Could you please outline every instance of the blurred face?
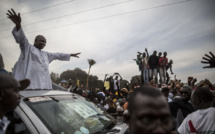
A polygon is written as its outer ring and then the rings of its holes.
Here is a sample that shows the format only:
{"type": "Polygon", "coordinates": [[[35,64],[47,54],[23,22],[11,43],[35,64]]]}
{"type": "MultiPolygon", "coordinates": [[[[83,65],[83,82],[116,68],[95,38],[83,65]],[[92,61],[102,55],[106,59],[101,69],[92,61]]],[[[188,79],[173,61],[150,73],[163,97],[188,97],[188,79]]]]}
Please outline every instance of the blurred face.
{"type": "Polygon", "coordinates": [[[21,97],[19,93],[19,88],[20,86],[18,82],[17,82],[15,86],[12,88],[2,89],[1,92],[2,104],[5,110],[5,111],[9,111],[13,110],[19,105],[21,97]]]}
{"type": "Polygon", "coordinates": [[[144,53],[141,55],[144,57],[147,55],[144,53]]]}
{"type": "Polygon", "coordinates": [[[166,91],[162,93],[164,96],[164,97],[168,98],[169,94],[169,91],[166,91]]]}
{"type": "Polygon", "coordinates": [[[121,91],[121,93],[125,98],[127,96],[127,92],[121,91]]]}
{"type": "Polygon", "coordinates": [[[168,56],[167,55],[166,51],[165,53],[164,51],[164,57],[168,56]]]}
{"type": "Polygon", "coordinates": [[[157,51],[154,51],[153,53],[154,57],[157,53],[157,51]]]}
{"type": "Polygon", "coordinates": [[[130,115],[129,125],[130,133],[133,134],[141,134],[139,133],[146,134],[170,134],[172,129],[172,124],[171,126],[172,120],[171,116],[167,102],[163,96],[155,98],[139,94],[136,97],[136,101],[135,108],[134,112],[130,115]]]}
{"type": "Polygon", "coordinates": [[[46,46],[46,40],[44,36],[37,36],[34,44],[35,47],[41,50],[42,49],[46,46]]]}
{"type": "Polygon", "coordinates": [[[183,88],[182,88],[180,92],[182,99],[189,101],[191,97],[191,91],[189,89],[183,88]]]}
{"type": "Polygon", "coordinates": [[[159,58],[162,54],[160,51],[158,55],[159,55],[159,58]]]}

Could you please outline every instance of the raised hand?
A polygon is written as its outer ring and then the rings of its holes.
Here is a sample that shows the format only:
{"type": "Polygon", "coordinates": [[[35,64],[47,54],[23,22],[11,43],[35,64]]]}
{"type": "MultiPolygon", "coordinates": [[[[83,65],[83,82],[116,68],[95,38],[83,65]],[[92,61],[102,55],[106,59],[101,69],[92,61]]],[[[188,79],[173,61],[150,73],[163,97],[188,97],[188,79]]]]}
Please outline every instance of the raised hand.
{"type": "Polygon", "coordinates": [[[76,54],[71,54],[71,56],[79,58],[79,56],[78,55],[82,53],[74,53],[76,54]]]}
{"type": "Polygon", "coordinates": [[[193,77],[191,76],[188,77],[188,82],[191,82],[193,79],[193,77]]]}
{"type": "Polygon", "coordinates": [[[214,68],[215,66],[215,57],[213,53],[211,52],[209,52],[211,56],[210,56],[207,54],[204,55],[206,56],[201,58],[205,60],[206,61],[201,61],[201,63],[205,64],[209,64],[209,66],[205,66],[202,68],[214,68]]]}
{"type": "Polygon", "coordinates": [[[11,20],[16,26],[17,30],[19,30],[21,26],[21,19],[20,14],[19,12],[17,16],[16,12],[12,9],[10,10],[12,11],[8,10],[8,13],[5,14],[7,14],[9,19],[11,19],[11,20]]]}

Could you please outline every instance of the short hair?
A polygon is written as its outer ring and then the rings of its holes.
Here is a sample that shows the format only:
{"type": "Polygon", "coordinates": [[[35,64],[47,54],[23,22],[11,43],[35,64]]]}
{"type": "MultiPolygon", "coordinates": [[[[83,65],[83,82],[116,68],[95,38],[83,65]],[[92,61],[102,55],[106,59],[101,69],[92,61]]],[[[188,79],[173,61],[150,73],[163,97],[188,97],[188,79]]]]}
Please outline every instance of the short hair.
{"type": "Polygon", "coordinates": [[[39,37],[45,37],[42,35],[37,35],[35,38],[35,43],[39,37]]]}
{"type": "Polygon", "coordinates": [[[194,100],[198,97],[201,98],[199,99],[205,103],[208,103],[213,102],[213,95],[209,88],[203,87],[199,87],[193,92],[193,96],[192,96],[194,100]]]}
{"type": "Polygon", "coordinates": [[[157,97],[161,97],[162,95],[157,89],[147,86],[142,86],[140,87],[135,89],[131,96],[129,96],[128,106],[128,110],[130,114],[136,109],[134,109],[135,103],[135,99],[138,94],[145,95],[147,96],[156,98],[157,97]]]}
{"type": "Polygon", "coordinates": [[[161,92],[164,93],[165,92],[169,92],[171,90],[167,87],[163,87],[165,88],[162,88],[161,92]]]}

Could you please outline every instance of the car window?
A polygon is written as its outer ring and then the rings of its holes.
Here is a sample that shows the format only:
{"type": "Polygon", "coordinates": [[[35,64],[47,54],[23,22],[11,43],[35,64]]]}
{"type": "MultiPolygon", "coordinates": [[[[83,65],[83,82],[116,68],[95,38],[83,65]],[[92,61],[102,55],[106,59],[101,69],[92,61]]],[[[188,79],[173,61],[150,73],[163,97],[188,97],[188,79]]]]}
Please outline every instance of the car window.
{"type": "Polygon", "coordinates": [[[95,133],[105,129],[110,129],[115,125],[116,121],[114,118],[99,108],[93,103],[82,98],[77,99],[73,99],[75,98],[71,96],[63,97],[59,97],[56,96],[52,97],[35,97],[29,98],[25,101],[26,103],[35,113],[47,127],[51,132],[51,133],[60,134],[80,134],[95,133]]]}
{"type": "Polygon", "coordinates": [[[18,115],[18,114],[15,113],[17,112],[12,111],[8,113],[7,113],[6,117],[7,115],[7,117],[10,121],[10,123],[7,128],[6,134],[31,134],[30,132],[22,120],[18,115]]]}

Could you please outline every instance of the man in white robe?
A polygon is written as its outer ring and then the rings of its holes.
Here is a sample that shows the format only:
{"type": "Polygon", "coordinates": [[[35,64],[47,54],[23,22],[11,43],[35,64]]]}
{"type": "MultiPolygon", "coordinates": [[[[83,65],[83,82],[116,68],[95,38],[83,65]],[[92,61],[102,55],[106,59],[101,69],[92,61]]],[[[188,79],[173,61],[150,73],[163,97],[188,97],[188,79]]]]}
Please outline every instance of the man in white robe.
{"type": "Polygon", "coordinates": [[[71,56],[79,58],[79,56],[77,56],[81,53],[70,54],[60,53],[52,53],[44,51],[42,51],[46,44],[46,40],[44,36],[40,35],[36,36],[35,40],[34,45],[31,45],[25,35],[21,26],[21,20],[20,13],[17,15],[15,11],[12,8],[11,11],[9,9],[7,14],[8,16],[16,25],[12,32],[14,37],[16,41],[20,46],[21,52],[20,56],[14,67],[13,74],[16,79],[19,80],[26,78],[30,79],[31,83],[27,89],[52,89],[52,84],[51,79],[49,73],[49,63],[50,63],[54,60],[60,60],[69,61],[71,56]]]}

